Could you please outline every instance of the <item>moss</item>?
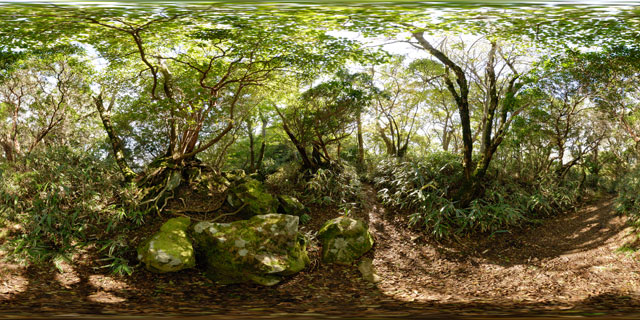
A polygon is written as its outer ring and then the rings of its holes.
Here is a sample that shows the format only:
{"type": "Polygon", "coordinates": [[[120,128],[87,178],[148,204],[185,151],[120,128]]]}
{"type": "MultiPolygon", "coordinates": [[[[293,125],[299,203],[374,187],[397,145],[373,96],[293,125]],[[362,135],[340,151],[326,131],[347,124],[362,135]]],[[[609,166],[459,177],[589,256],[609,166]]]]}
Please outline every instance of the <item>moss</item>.
{"type": "Polygon", "coordinates": [[[144,263],[147,270],[159,273],[174,272],[195,266],[195,258],[193,246],[187,234],[187,231],[190,225],[190,219],[185,217],[170,219],[162,225],[159,231],[143,243],[138,249],[138,257],[144,263]]]}
{"type": "Polygon", "coordinates": [[[286,195],[280,195],[277,197],[279,204],[278,211],[285,214],[300,216],[304,214],[307,210],[305,206],[296,198],[286,195]]]}
{"type": "Polygon", "coordinates": [[[190,218],[186,217],[176,217],[178,218],[174,218],[170,219],[161,226],[160,231],[164,231],[168,232],[177,231],[186,232],[190,226],[191,222],[190,218]]]}
{"type": "Polygon", "coordinates": [[[232,188],[228,200],[229,204],[234,207],[237,208],[244,206],[240,214],[245,217],[251,217],[257,215],[272,213],[277,210],[278,201],[270,194],[266,190],[263,184],[256,180],[252,179],[246,179],[248,180],[232,188]]]}
{"type": "Polygon", "coordinates": [[[303,270],[310,264],[310,260],[307,253],[307,246],[308,240],[302,235],[298,235],[298,238],[294,247],[289,250],[289,257],[290,255],[289,264],[287,269],[292,274],[303,270]]]}
{"type": "Polygon", "coordinates": [[[274,214],[256,216],[248,220],[238,221],[228,224],[201,222],[193,226],[193,235],[199,254],[204,262],[206,269],[206,275],[213,280],[223,283],[253,282],[263,285],[273,285],[283,276],[293,274],[302,270],[308,265],[309,259],[306,250],[306,242],[298,232],[298,218],[294,216],[274,214]]]}
{"type": "Polygon", "coordinates": [[[244,170],[240,169],[236,169],[238,170],[233,170],[224,172],[222,173],[223,177],[227,179],[230,183],[239,182],[246,178],[246,174],[244,170]]]}
{"type": "Polygon", "coordinates": [[[373,238],[369,232],[367,227],[362,221],[349,218],[343,216],[327,221],[320,230],[317,237],[322,242],[323,248],[322,256],[323,262],[330,263],[335,263],[348,265],[352,263],[373,247],[373,238]]]}

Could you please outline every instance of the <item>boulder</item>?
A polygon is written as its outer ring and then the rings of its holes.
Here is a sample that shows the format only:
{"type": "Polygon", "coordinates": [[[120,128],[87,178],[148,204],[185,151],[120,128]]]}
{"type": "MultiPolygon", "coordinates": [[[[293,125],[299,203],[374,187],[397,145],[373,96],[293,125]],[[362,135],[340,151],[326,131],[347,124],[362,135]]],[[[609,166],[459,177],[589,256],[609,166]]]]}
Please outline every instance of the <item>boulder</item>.
{"type": "Polygon", "coordinates": [[[344,216],[327,221],[318,232],[317,237],[322,244],[323,249],[322,254],[322,260],[326,263],[334,263],[347,265],[351,264],[372,248],[374,240],[368,230],[368,228],[364,222],[344,216]]]}
{"type": "Polygon", "coordinates": [[[272,213],[276,211],[279,201],[266,191],[266,189],[263,184],[256,180],[252,179],[247,179],[245,181],[230,188],[227,198],[227,202],[234,208],[240,210],[240,216],[247,218],[257,215],[272,213]]]}
{"type": "Polygon", "coordinates": [[[257,215],[248,220],[242,220],[230,223],[199,222],[193,226],[192,232],[199,260],[204,264],[206,275],[212,280],[222,283],[240,283],[251,282],[268,286],[276,284],[281,281],[282,277],[296,273],[304,269],[310,263],[306,250],[306,239],[298,231],[299,218],[295,216],[278,214],[257,215]]]}
{"type": "Polygon", "coordinates": [[[278,212],[290,215],[300,216],[307,212],[307,208],[296,198],[291,196],[285,195],[279,195],[277,198],[279,202],[278,212]]]}
{"type": "Polygon", "coordinates": [[[187,231],[191,223],[189,218],[185,217],[171,218],[161,226],[160,230],[147,240],[140,245],[137,251],[139,260],[144,263],[146,269],[152,272],[160,273],[173,272],[193,267],[195,266],[195,255],[191,240],[187,235],[187,231]]]}

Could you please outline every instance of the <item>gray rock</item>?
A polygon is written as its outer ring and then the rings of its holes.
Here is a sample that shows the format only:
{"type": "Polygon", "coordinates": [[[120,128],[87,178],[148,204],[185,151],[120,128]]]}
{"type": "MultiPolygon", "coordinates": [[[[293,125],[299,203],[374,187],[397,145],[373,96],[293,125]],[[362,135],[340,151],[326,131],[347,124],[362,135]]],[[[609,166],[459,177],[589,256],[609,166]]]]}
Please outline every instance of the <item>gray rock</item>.
{"type": "Polygon", "coordinates": [[[368,258],[363,258],[358,264],[358,269],[361,273],[364,280],[369,282],[372,283],[376,283],[381,281],[381,280],[377,273],[376,273],[374,268],[372,259],[368,258]]]}
{"type": "Polygon", "coordinates": [[[235,283],[252,282],[267,286],[276,284],[281,281],[282,277],[296,273],[304,269],[308,265],[309,260],[306,250],[306,240],[298,231],[298,217],[289,215],[275,214],[253,216],[250,220],[243,220],[230,223],[219,223],[201,222],[194,225],[193,234],[197,252],[204,262],[207,276],[212,279],[221,283],[235,283]]]}

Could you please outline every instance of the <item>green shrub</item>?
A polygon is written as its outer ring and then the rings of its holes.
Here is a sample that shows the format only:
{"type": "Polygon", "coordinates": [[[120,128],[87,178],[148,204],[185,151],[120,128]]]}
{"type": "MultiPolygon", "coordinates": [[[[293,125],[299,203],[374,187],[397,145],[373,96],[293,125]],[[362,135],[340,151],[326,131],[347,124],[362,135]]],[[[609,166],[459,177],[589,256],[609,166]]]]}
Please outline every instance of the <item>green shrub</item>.
{"type": "MultiPolygon", "coordinates": [[[[114,169],[113,164],[84,151],[76,151],[69,148],[56,148],[42,151],[16,164],[4,164],[1,170],[0,189],[0,205],[3,209],[0,216],[13,224],[19,226],[18,231],[10,235],[4,246],[8,249],[12,258],[26,262],[37,262],[68,260],[80,249],[97,244],[104,238],[113,237],[120,233],[125,234],[130,226],[142,223],[142,215],[138,212],[126,209],[122,205],[130,189],[117,187],[122,185],[118,171],[114,169]]],[[[107,256],[112,255],[113,251],[105,252],[107,256]]]]}
{"type": "Polygon", "coordinates": [[[331,168],[323,169],[319,169],[316,173],[311,175],[305,182],[305,189],[310,203],[325,205],[336,205],[345,210],[349,210],[360,205],[362,201],[362,185],[355,168],[344,162],[332,166],[331,168]]]}
{"type": "Polygon", "coordinates": [[[372,175],[380,199],[387,206],[410,212],[409,225],[420,226],[428,233],[437,238],[446,238],[475,232],[488,233],[499,232],[532,220],[561,212],[575,205],[580,199],[581,193],[578,181],[572,180],[557,182],[557,176],[550,174],[540,178],[534,183],[524,183],[510,177],[499,178],[492,171],[482,185],[484,193],[470,203],[468,207],[461,208],[455,201],[455,195],[461,184],[463,176],[463,170],[459,156],[447,153],[435,153],[421,159],[387,159],[380,162],[372,175]]]}
{"type": "Polygon", "coordinates": [[[640,225],[640,168],[636,168],[620,178],[616,185],[618,195],[615,200],[615,210],[620,214],[625,214],[631,217],[633,223],[636,225],[640,225]]]}
{"type": "Polygon", "coordinates": [[[297,162],[291,162],[284,165],[275,172],[267,177],[266,182],[270,187],[280,193],[295,196],[305,204],[313,204],[331,206],[336,206],[343,210],[349,210],[360,205],[363,199],[362,190],[362,184],[355,168],[347,163],[343,162],[335,162],[328,168],[318,169],[317,173],[311,173],[307,171],[303,171],[297,162]]]}

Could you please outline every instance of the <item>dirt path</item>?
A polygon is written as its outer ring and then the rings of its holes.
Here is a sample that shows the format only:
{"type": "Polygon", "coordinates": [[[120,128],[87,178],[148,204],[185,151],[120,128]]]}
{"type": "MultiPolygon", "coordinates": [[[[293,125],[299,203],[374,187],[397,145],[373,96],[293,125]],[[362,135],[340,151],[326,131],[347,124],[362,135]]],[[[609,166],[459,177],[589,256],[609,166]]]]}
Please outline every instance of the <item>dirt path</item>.
{"type": "Polygon", "coordinates": [[[457,245],[426,244],[421,233],[407,232],[397,220],[395,224],[386,209],[376,203],[370,203],[369,218],[378,240],[374,263],[385,280],[378,286],[384,293],[397,299],[422,302],[435,301],[449,303],[470,303],[475,302],[500,304],[519,303],[547,304],[562,307],[570,307],[611,302],[615,308],[637,305],[640,292],[640,265],[635,254],[620,253],[620,248],[630,245],[635,239],[625,222],[625,218],[614,215],[611,199],[605,199],[581,209],[544,222],[540,226],[512,234],[506,233],[487,239],[475,241],[471,239],[457,245]]]}
{"type": "MultiPolygon", "coordinates": [[[[375,249],[366,255],[372,259],[382,281],[374,285],[362,280],[356,267],[315,264],[311,268],[274,287],[262,287],[254,285],[219,285],[209,281],[197,270],[188,270],[175,274],[158,275],[140,271],[129,277],[116,277],[94,268],[83,258],[59,273],[50,266],[21,267],[14,264],[0,264],[0,318],[41,317],[109,317],[113,315],[148,316],[206,315],[215,318],[317,318],[346,316],[377,319],[404,317],[438,319],[483,315],[531,314],[592,315],[622,315],[633,318],[640,314],[640,268],[636,254],[619,253],[618,249],[634,241],[624,219],[613,214],[611,200],[607,199],[547,221],[536,227],[502,234],[486,239],[464,239],[460,243],[444,244],[429,242],[421,232],[406,228],[406,217],[389,211],[380,205],[373,189],[366,187],[366,206],[353,214],[367,221],[376,239],[375,249]]],[[[314,219],[323,221],[339,213],[325,210],[314,215],[314,219]]],[[[311,250],[312,257],[317,257],[319,247],[311,250]]],[[[313,229],[319,221],[306,227],[313,229]]]]}

